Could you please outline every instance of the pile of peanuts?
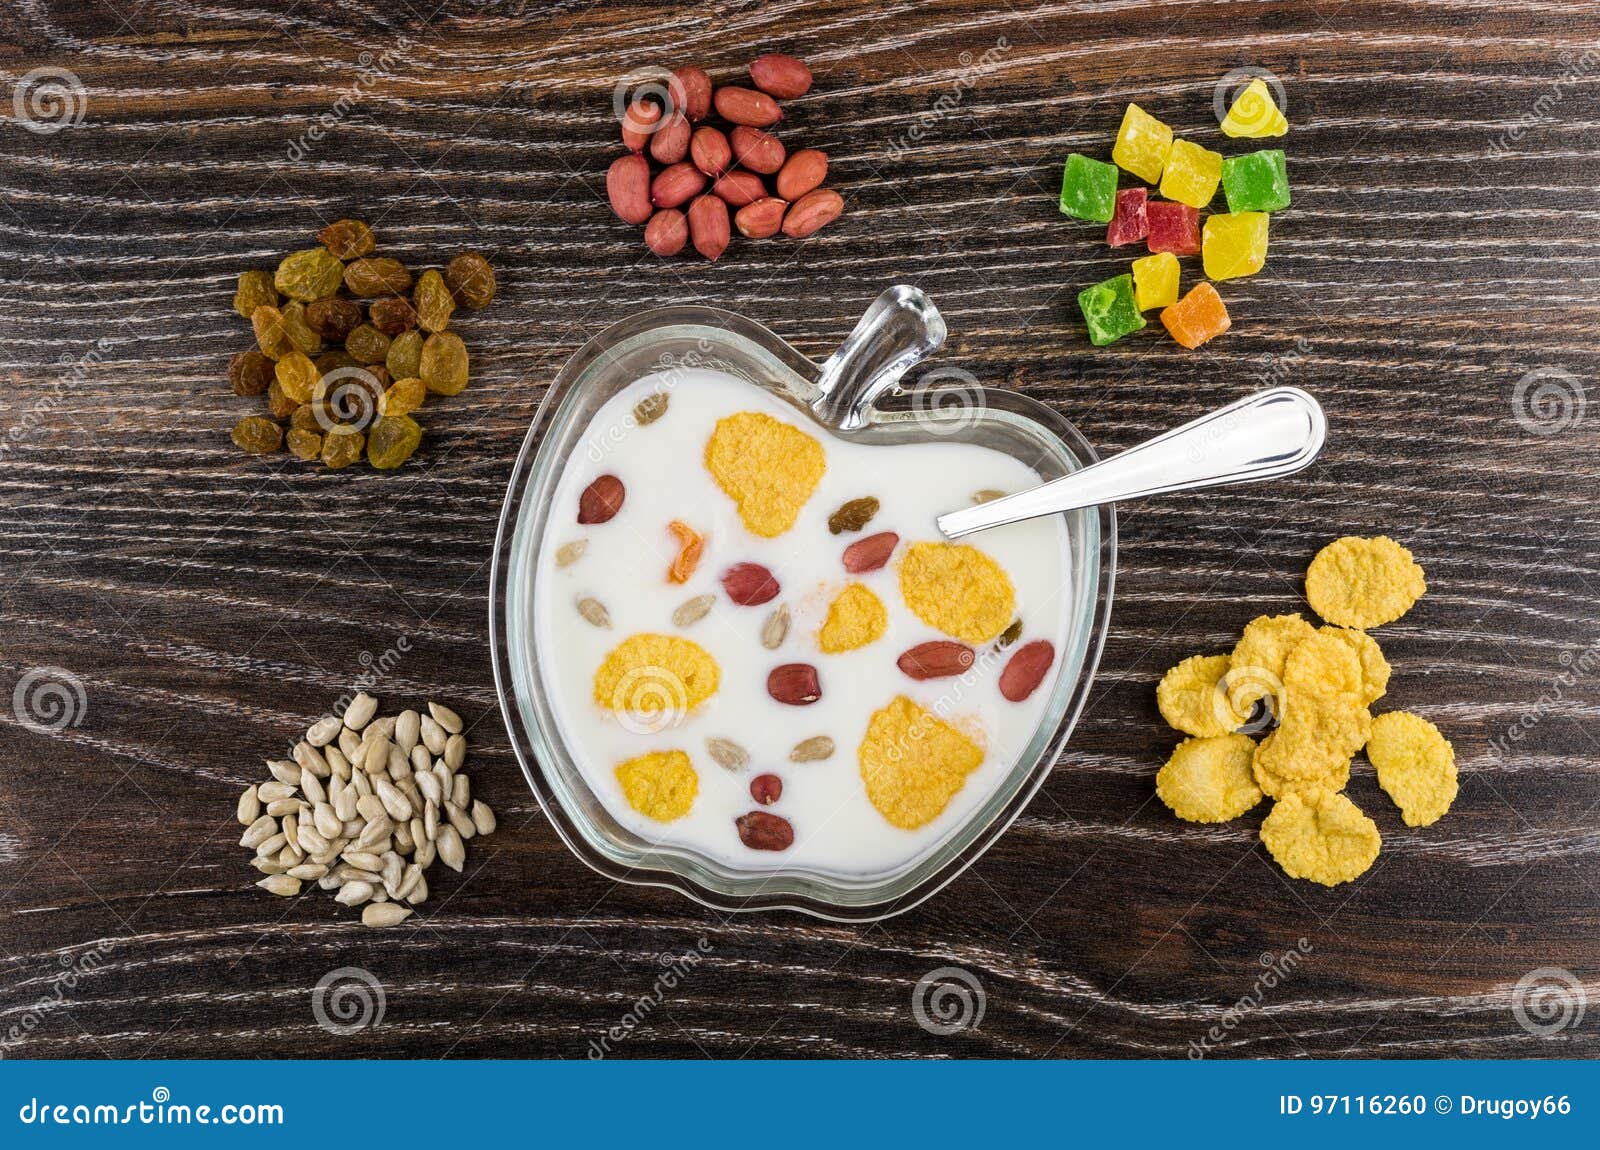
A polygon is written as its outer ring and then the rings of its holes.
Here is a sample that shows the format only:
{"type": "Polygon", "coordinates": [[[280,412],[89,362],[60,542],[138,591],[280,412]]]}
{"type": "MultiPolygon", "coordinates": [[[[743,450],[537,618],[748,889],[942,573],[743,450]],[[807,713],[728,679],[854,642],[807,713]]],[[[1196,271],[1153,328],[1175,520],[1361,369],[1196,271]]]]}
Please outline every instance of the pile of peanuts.
{"type": "Polygon", "coordinates": [[[667,73],[660,100],[641,94],[631,99],[622,115],[622,139],[629,152],[609,165],[606,190],[614,212],[627,223],[645,225],[645,244],[660,257],[676,255],[689,243],[707,260],[717,260],[731,240],[729,208],[735,209],[731,225],[748,238],[766,238],[780,233],[796,239],[811,235],[841,214],[845,202],[837,192],[822,187],[829,161],[825,152],[811,148],[790,153],[771,129],[784,115],[777,101],[798,98],[810,89],[814,77],[804,62],[792,56],[767,53],[748,65],[753,88],[728,85],[714,88],[708,72],[690,65],[667,73]],[[728,132],[705,121],[713,110],[730,126],[728,132]],[[762,177],[774,177],[770,190],[762,177]],[[651,159],[662,166],[653,173],[651,159]]]}

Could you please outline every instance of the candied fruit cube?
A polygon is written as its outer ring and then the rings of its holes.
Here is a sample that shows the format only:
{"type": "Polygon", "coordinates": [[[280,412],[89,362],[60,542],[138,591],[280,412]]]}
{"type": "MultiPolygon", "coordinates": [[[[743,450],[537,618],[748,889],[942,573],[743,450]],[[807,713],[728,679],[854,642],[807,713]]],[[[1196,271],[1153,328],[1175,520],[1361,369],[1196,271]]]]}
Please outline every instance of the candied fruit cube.
{"type": "Polygon", "coordinates": [[[1116,166],[1073,152],[1065,163],[1059,202],[1060,211],[1064,214],[1093,222],[1109,223],[1114,215],[1117,184],[1117,170],[1116,166]]]}
{"type": "Polygon", "coordinates": [[[1160,319],[1174,339],[1184,347],[1194,349],[1231,328],[1231,321],[1223,301],[1210,283],[1200,282],[1179,301],[1161,311],[1160,319]]]}
{"type": "Polygon", "coordinates": [[[1205,222],[1202,241],[1204,273],[1212,280],[1221,281],[1255,274],[1264,266],[1268,245],[1269,216],[1261,211],[1211,215],[1205,222]]]}
{"type": "Polygon", "coordinates": [[[1206,207],[1213,198],[1221,178],[1223,156],[1186,140],[1177,140],[1173,144],[1160,184],[1160,194],[1167,198],[1196,208],[1206,207]]]}
{"type": "Polygon", "coordinates": [[[1173,134],[1170,127],[1146,113],[1137,104],[1129,103],[1116,138],[1112,156],[1115,164],[1148,183],[1154,184],[1160,180],[1173,142],[1173,134]]]}
{"type": "Polygon", "coordinates": [[[1112,247],[1122,246],[1146,238],[1148,227],[1146,211],[1147,201],[1147,190],[1141,187],[1124,189],[1117,192],[1114,214],[1107,231],[1107,244],[1112,247]]]}
{"type": "Polygon", "coordinates": [[[1132,269],[1136,304],[1141,311],[1168,306],[1176,302],[1178,298],[1181,268],[1177,257],[1168,251],[1133,260],[1132,269]]]}
{"type": "Polygon", "coordinates": [[[1270,88],[1262,78],[1255,78],[1238,95],[1221,123],[1222,133],[1231,138],[1257,138],[1281,136],[1287,133],[1287,119],[1277,106],[1270,88]]]}
{"type": "Polygon", "coordinates": [[[1147,206],[1146,212],[1148,232],[1147,245],[1151,253],[1167,252],[1180,256],[1199,254],[1201,250],[1201,239],[1198,210],[1185,204],[1153,200],[1147,206]]]}
{"type": "Polygon", "coordinates": [[[1147,325],[1135,302],[1133,280],[1131,274],[1122,274],[1087,288],[1078,294],[1078,302],[1088,327],[1091,341],[1095,346],[1105,346],[1147,325]]]}
{"type": "Polygon", "coordinates": [[[1291,201],[1285,153],[1277,149],[1267,149],[1239,156],[1226,158],[1223,163],[1222,180],[1229,210],[1235,213],[1249,211],[1271,212],[1286,208],[1291,201]]]}

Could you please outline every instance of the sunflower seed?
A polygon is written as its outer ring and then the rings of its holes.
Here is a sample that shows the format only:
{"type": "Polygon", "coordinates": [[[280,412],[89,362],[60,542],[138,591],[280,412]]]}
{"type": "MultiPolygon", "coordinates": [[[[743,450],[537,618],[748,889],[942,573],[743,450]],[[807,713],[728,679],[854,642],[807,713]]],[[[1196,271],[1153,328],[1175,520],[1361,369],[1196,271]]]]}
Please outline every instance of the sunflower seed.
{"type": "Polygon", "coordinates": [[[298,764],[283,760],[268,760],[266,765],[269,771],[277,781],[293,787],[298,787],[302,771],[298,764]]]}
{"type": "Polygon", "coordinates": [[[464,736],[460,734],[452,734],[447,741],[443,755],[445,765],[453,771],[459,771],[464,764],[467,745],[464,736]]]}
{"type": "Polygon", "coordinates": [[[281,824],[283,834],[286,840],[286,845],[298,850],[302,850],[298,838],[298,826],[297,817],[292,813],[284,817],[281,824]]]}
{"type": "Polygon", "coordinates": [[[366,756],[363,762],[363,767],[369,775],[377,776],[387,770],[391,745],[387,738],[380,734],[369,740],[367,744],[366,756]]]}
{"type": "Polygon", "coordinates": [[[261,857],[255,857],[250,860],[250,864],[261,873],[269,875],[284,874],[288,868],[274,859],[269,859],[261,857]]]}
{"type": "Polygon", "coordinates": [[[396,723],[396,716],[381,716],[374,719],[362,733],[363,737],[375,737],[381,734],[384,738],[392,740],[396,723]]]}
{"type": "Polygon", "coordinates": [[[358,838],[357,845],[364,848],[372,848],[389,837],[393,830],[393,823],[385,817],[379,820],[369,821],[367,825],[358,838]]]}
{"type": "Polygon", "coordinates": [[[392,897],[397,897],[397,887],[404,875],[405,863],[398,853],[392,852],[384,854],[381,874],[385,891],[392,897]]]}
{"type": "Polygon", "coordinates": [[[281,831],[273,834],[256,846],[256,852],[259,857],[268,857],[276,854],[287,845],[287,838],[281,831]]]}
{"type": "Polygon", "coordinates": [[[432,764],[432,757],[427,747],[419,742],[410,752],[410,763],[414,771],[423,772],[431,770],[432,764]]]}
{"type": "Polygon", "coordinates": [[[298,827],[299,841],[301,848],[311,853],[321,853],[327,851],[331,844],[328,838],[324,837],[313,825],[298,827]]]}
{"type": "Polygon", "coordinates": [[[316,881],[319,889],[326,891],[336,891],[340,888],[341,884],[333,875],[326,875],[316,881]]]}
{"type": "Polygon", "coordinates": [[[330,840],[327,850],[308,856],[311,862],[319,865],[330,866],[336,862],[347,841],[344,837],[338,837],[330,840]]]}
{"type": "Polygon", "coordinates": [[[261,801],[268,804],[292,797],[296,792],[296,787],[287,783],[276,781],[259,784],[256,790],[261,801]]]}
{"type": "Polygon", "coordinates": [[[358,732],[371,721],[377,709],[377,700],[364,691],[357,694],[347,706],[343,718],[343,726],[358,732]]]}
{"type": "Polygon", "coordinates": [[[470,780],[464,774],[458,774],[454,776],[451,795],[451,800],[458,807],[464,810],[470,806],[471,797],[470,780]]]}
{"type": "MultiPolygon", "coordinates": [[[[419,876],[419,880],[406,899],[412,906],[418,906],[425,902],[429,896],[429,889],[425,875],[419,876]]],[[[431,865],[434,855],[431,853],[427,862],[418,861],[417,865],[421,868],[431,865]]],[[[431,852],[432,844],[428,844],[431,852]]]]}
{"type": "Polygon", "coordinates": [[[427,751],[435,756],[442,754],[448,735],[444,728],[431,716],[421,716],[421,739],[427,751]]]}
{"type": "Polygon", "coordinates": [[[422,880],[422,869],[419,865],[412,863],[406,867],[393,895],[396,899],[407,899],[416,889],[418,885],[422,880]]]}
{"type": "Polygon", "coordinates": [[[379,796],[375,795],[360,795],[356,804],[358,814],[368,821],[377,819],[386,815],[387,809],[379,796]]]}
{"type": "Polygon", "coordinates": [[[574,563],[583,556],[587,547],[587,539],[578,539],[562,545],[555,553],[555,563],[558,568],[564,568],[574,563]]]}
{"type": "Polygon", "coordinates": [[[585,596],[577,599],[576,606],[578,613],[585,621],[598,628],[609,629],[612,625],[611,618],[608,610],[600,601],[592,597],[585,596]]]}
{"type": "Polygon", "coordinates": [[[409,853],[414,850],[415,843],[410,832],[410,826],[409,822],[397,824],[393,833],[393,849],[403,854],[409,853]]]}
{"type": "Polygon", "coordinates": [[[490,835],[497,829],[497,821],[490,807],[480,800],[473,802],[470,814],[473,823],[479,835],[490,835]]]}
{"type": "Polygon", "coordinates": [[[352,774],[352,765],[341,749],[331,745],[323,749],[324,758],[329,764],[332,777],[348,782],[352,774]]]}
{"type": "Polygon", "coordinates": [[[314,805],[320,802],[325,802],[327,798],[327,789],[317,776],[309,773],[302,773],[301,789],[307,799],[314,805]]]}
{"type": "Polygon", "coordinates": [[[419,813],[410,820],[408,828],[410,838],[415,847],[427,841],[426,825],[422,812],[425,808],[419,805],[418,809],[419,813]]]}
{"type": "Polygon", "coordinates": [[[376,872],[380,870],[382,864],[381,859],[378,855],[358,850],[347,849],[343,855],[346,862],[353,866],[366,871],[376,872]]]}
{"type": "Polygon", "coordinates": [[[673,624],[680,628],[687,628],[705,617],[717,601],[714,594],[705,594],[693,598],[680,605],[673,613],[671,617],[673,624]]]}
{"type": "Polygon", "coordinates": [[[428,705],[431,716],[448,734],[460,734],[463,729],[463,722],[460,715],[445,705],[430,701],[428,705]]]}
{"type": "Polygon", "coordinates": [[[394,742],[407,756],[418,743],[420,735],[420,717],[418,711],[407,709],[397,716],[394,734],[394,742]]]}
{"type": "Polygon", "coordinates": [[[328,872],[327,866],[308,862],[290,868],[288,872],[289,876],[304,881],[318,880],[326,876],[328,872]]]}
{"type": "Polygon", "coordinates": [[[351,785],[344,788],[338,796],[334,804],[334,812],[341,822],[348,822],[356,816],[358,809],[358,801],[362,796],[355,786],[351,785]]]}
{"type": "Polygon", "coordinates": [[[260,817],[262,807],[257,786],[251,786],[241,794],[236,806],[236,816],[239,823],[247,827],[260,817]]]}
{"type": "Polygon", "coordinates": [[[476,828],[470,818],[464,810],[452,802],[444,804],[444,812],[450,825],[459,835],[463,841],[468,841],[476,835],[476,828]]]}
{"type": "Polygon", "coordinates": [[[415,784],[426,801],[437,803],[443,800],[439,780],[430,770],[417,772],[413,777],[415,784]]]}
{"type": "Polygon", "coordinates": [[[378,928],[397,925],[413,914],[413,910],[391,903],[369,903],[363,908],[362,921],[364,926],[378,928]]]}
{"type": "Polygon", "coordinates": [[[827,736],[815,736],[799,742],[791,751],[789,757],[792,762],[798,763],[825,760],[833,754],[835,747],[834,740],[827,736]]]}
{"type": "Polygon", "coordinates": [[[267,814],[279,818],[296,813],[300,808],[300,800],[293,798],[281,798],[268,803],[265,809],[267,814]]]}
{"type": "Polygon", "coordinates": [[[335,896],[335,901],[347,906],[353,907],[365,902],[371,898],[374,892],[374,888],[371,883],[359,880],[352,880],[343,884],[335,896]]]}
{"type": "Polygon", "coordinates": [[[772,612],[764,624],[761,633],[761,643],[765,649],[774,650],[781,646],[787,635],[790,624],[790,612],[786,604],[782,604],[772,612]]]}
{"type": "Polygon", "coordinates": [[[423,815],[424,839],[430,843],[436,840],[439,824],[438,820],[439,808],[439,803],[430,799],[425,806],[423,815]]]}
{"type": "Polygon", "coordinates": [[[749,763],[749,754],[744,748],[729,739],[718,737],[713,737],[706,740],[707,749],[714,761],[727,770],[736,771],[743,769],[749,763]]]}
{"type": "Polygon", "coordinates": [[[294,746],[294,759],[302,769],[302,773],[307,772],[320,777],[328,777],[331,773],[331,769],[321,752],[303,739],[294,746]]]}
{"type": "Polygon", "coordinates": [[[453,795],[453,776],[448,767],[442,761],[435,763],[432,769],[435,777],[440,781],[442,797],[448,799],[453,795]]]}
{"type": "Polygon", "coordinates": [[[414,813],[410,802],[386,777],[379,777],[374,780],[376,793],[387,813],[396,821],[408,821],[414,813]]]}
{"type": "Polygon", "coordinates": [[[255,885],[275,895],[283,897],[291,897],[299,894],[302,886],[300,879],[292,877],[286,874],[278,874],[269,876],[258,881],[255,885]]]}
{"type": "Polygon", "coordinates": [[[298,865],[305,860],[305,853],[295,844],[286,842],[277,855],[277,861],[287,868],[298,865]]]}
{"type": "Polygon", "coordinates": [[[363,771],[352,775],[350,782],[358,796],[368,796],[373,794],[370,776],[363,771]]]}
{"type": "Polygon", "coordinates": [[[995,489],[982,489],[975,492],[972,497],[973,503],[980,505],[998,499],[1005,497],[1007,493],[1001,490],[995,489]]]}
{"type": "Polygon", "coordinates": [[[463,872],[465,859],[465,849],[461,838],[454,826],[446,825],[440,827],[438,836],[435,843],[440,861],[458,873],[463,872]]]}
{"type": "Polygon", "coordinates": [[[425,869],[431,866],[437,857],[435,843],[430,840],[424,839],[418,843],[413,855],[413,861],[419,866],[425,869]]]}
{"type": "Polygon", "coordinates": [[[325,747],[335,740],[342,725],[341,720],[335,716],[328,716],[313,724],[306,732],[306,739],[312,746],[320,748],[325,747]]]}
{"type": "Polygon", "coordinates": [[[338,739],[339,749],[351,763],[358,761],[358,750],[361,744],[361,740],[358,733],[346,727],[341,730],[338,739]]]}

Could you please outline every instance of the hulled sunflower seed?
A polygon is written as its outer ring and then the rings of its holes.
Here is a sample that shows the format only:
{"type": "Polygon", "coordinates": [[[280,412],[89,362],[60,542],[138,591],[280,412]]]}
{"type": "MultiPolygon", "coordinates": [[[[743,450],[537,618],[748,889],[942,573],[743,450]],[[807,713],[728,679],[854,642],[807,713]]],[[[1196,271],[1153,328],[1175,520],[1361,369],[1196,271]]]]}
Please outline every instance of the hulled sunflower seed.
{"type": "Polygon", "coordinates": [[[815,736],[799,742],[791,751],[789,757],[792,762],[798,763],[825,760],[833,754],[835,747],[834,740],[827,736],[815,736]]]}
{"type": "Polygon", "coordinates": [[[378,872],[381,868],[382,863],[379,855],[357,850],[347,849],[342,856],[346,862],[353,866],[365,871],[378,872]]]}
{"type": "Polygon", "coordinates": [[[406,867],[393,895],[396,899],[408,899],[422,880],[422,869],[419,865],[412,863],[406,867]]]}
{"type": "Polygon", "coordinates": [[[341,885],[339,881],[330,874],[323,877],[317,880],[318,888],[324,891],[337,891],[341,885]]]}
{"type": "Polygon", "coordinates": [[[598,628],[609,629],[612,625],[610,614],[606,607],[596,598],[589,596],[583,596],[576,599],[576,608],[579,614],[585,621],[598,628]]]}
{"type": "Polygon", "coordinates": [[[450,825],[458,834],[463,841],[469,841],[476,835],[476,828],[465,810],[452,803],[445,803],[444,812],[450,825]]]}
{"type": "Polygon", "coordinates": [[[306,732],[306,739],[312,746],[320,748],[325,747],[335,740],[343,724],[337,716],[328,716],[313,724],[306,732]]]}
{"type": "Polygon", "coordinates": [[[448,738],[443,755],[444,764],[453,771],[459,771],[464,764],[467,746],[464,736],[460,734],[453,734],[448,738]]]}
{"type": "Polygon", "coordinates": [[[360,731],[371,721],[376,712],[378,703],[375,698],[363,691],[357,694],[347,706],[343,718],[343,726],[355,731],[360,731]]]}
{"type": "Polygon", "coordinates": [[[1001,490],[995,489],[982,489],[975,492],[972,497],[973,503],[980,505],[998,499],[1005,497],[1007,493],[1001,490]]]}
{"type": "Polygon", "coordinates": [[[312,774],[302,773],[301,789],[306,798],[314,805],[320,802],[325,802],[327,798],[327,790],[320,778],[312,774]]]}
{"type": "Polygon", "coordinates": [[[391,851],[384,855],[381,875],[385,891],[392,897],[397,897],[398,886],[404,874],[405,864],[400,855],[391,851]]]}
{"type": "Polygon", "coordinates": [[[425,869],[432,865],[437,856],[435,843],[430,840],[425,839],[418,843],[413,855],[413,861],[419,866],[425,869]]]}
{"type": "Polygon", "coordinates": [[[240,846],[249,849],[254,849],[278,832],[278,821],[270,815],[262,815],[253,822],[246,829],[239,841],[240,846]]]}
{"type": "Polygon", "coordinates": [[[583,556],[587,547],[587,539],[579,539],[568,542],[557,549],[555,556],[555,563],[558,568],[564,568],[570,566],[583,556]]]}
{"type": "Polygon", "coordinates": [[[464,810],[470,806],[471,798],[470,780],[463,774],[456,774],[453,780],[451,796],[451,800],[458,807],[464,810]]]}
{"type": "Polygon", "coordinates": [[[716,601],[716,596],[712,594],[704,594],[690,599],[676,608],[671,617],[673,624],[680,628],[686,628],[703,619],[710,611],[716,601]]]}
{"type": "Polygon", "coordinates": [[[727,770],[736,771],[743,769],[749,763],[749,754],[744,748],[729,739],[718,737],[711,737],[706,740],[707,749],[714,761],[727,770]]]}
{"type": "Polygon", "coordinates": [[[304,881],[319,880],[327,875],[328,871],[327,866],[308,862],[293,867],[287,872],[289,876],[304,881]]]}
{"type": "Polygon", "coordinates": [[[364,906],[362,914],[362,922],[364,926],[378,928],[396,925],[402,922],[414,913],[411,909],[392,903],[380,903],[372,902],[364,906]]]}
{"type": "MultiPolygon", "coordinates": [[[[426,901],[429,896],[429,889],[425,874],[419,876],[418,881],[405,900],[414,906],[420,905],[426,901]]],[[[434,855],[430,854],[428,863],[419,861],[417,865],[422,868],[430,865],[434,855]]],[[[428,844],[431,849],[433,844],[428,844]]]]}
{"type": "Polygon", "coordinates": [[[420,743],[411,749],[410,756],[410,763],[414,771],[423,772],[431,770],[432,764],[432,757],[427,747],[420,743]]]}
{"type": "Polygon", "coordinates": [[[334,804],[334,812],[341,822],[348,822],[356,816],[358,800],[362,797],[359,791],[353,785],[343,788],[334,804]]]}
{"type": "Polygon", "coordinates": [[[771,613],[764,624],[761,633],[761,643],[765,649],[774,650],[781,646],[788,634],[790,623],[790,612],[786,604],[782,604],[771,613]]]}
{"type": "Polygon", "coordinates": [[[436,840],[439,824],[438,819],[440,803],[430,799],[425,806],[423,815],[424,839],[430,843],[436,840]]]}
{"type": "Polygon", "coordinates": [[[258,881],[255,885],[275,895],[282,897],[291,897],[299,894],[302,887],[300,879],[292,877],[286,874],[278,874],[269,876],[258,881]]]}
{"type": "Polygon", "coordinates": [[[383,817],[387,813],[387,809],[379,796],[372,794],[359,796],[356,804],[358,815],[369,821],[383,817]]]}
{"type": "Polygon", "coordinates": [[[352,764],[358,761],[358,751],[361,745],[360,734],[346,727],[341,729],[338,739],[339,749],[352,764]]]}
{"type": "Polygon", "coordinates": [[[352,774],[352,766],[349,760],[340,748],[331,745],[323,749],[324,758],[329,764],[332,777],[348,782],[352,774]]]}
{"type": "Polygon", "coordinates": [[[464,870],[465,850],[461,837],[452,825],[444,825],[439,828],[438,836],[435,843],[439,860],[459,874],[464,870]]]}
{"type": "Polygon", "coordinates": [[[446,742],[448,738],[448,733],[431,715],[421,716],[420,722],[421,728],[420,733],[423,744],[429,753],[436,756],[442,754],[446,742]]]}
{"type": "Polygon", "coordinates": [[[335,897],[335,901],[347,906],[353,907],[362,904],[371,898],[374,892],[374,887],[369,882],[358,880],[354,880],[343,883],[335,897]]]}
{"type": "Polygon", "coordinates": [[[438,779],[430,770],[418,771],[413,777],[416,786],[426,801],[437,803],[442,801],[441,787],[438,779]]]}
{"type": "Polygon", "coordinates": [[[458,734],[462,732],[464,723],[458,713],[445,705],[430,701],[428,705],[429,711],[434,720],[449,734],[458,734]]]}
{"type": "Polygon", "coordinates": [[[250,864],[263,874],[271,875],[284,874],[288,868],[274,859],[269,859],[261,857],[255,857],[250,860],[250,864]]]}
{"type": "Polygon", "coordinates": [[[302,740],[294,746],[294,756],[296,763],[302,768],[302,773],[309,772],[319,777],[328,777],[331,773],[331,769],[321,752],[306,741],[302,740]]]}
{"type": "Polygon", "coordinates": [[[261,802],[269,804],[283,799],[292,797],[296,792],[296,786],[280,781],[259,784],[256,790],[261,802]]]}
{"type": "Polygon", "coordinates": [[[236,807],[236,816],[239,823],[247,827],[260,817],[262,807],[257,786],[251,786],[240,795],[236,807]]]}
{"type": "Polygon", "coordinates": [[[374,781],[377,796],[391,818],[397,821],[409,821],[413,813],[413,808],[408,798],[385,777],[377,777],[374,781]]]}
{"type": "Polygon", "coordinates": [[[301,770],[298,764],[284,760],[268,760],[266,764],[269,771],[278,782],[286,784],[292,787],[298,787],[300,780],[301,770]]]}
{"type": "Polygon", "coordinates": [[[393,737],[395,744],[409,757],[412,750],[419,742],[420,734],[420,716],[417,711],[409,709],[402,712],[397,718],[393,737]]]}
{"type": "Polygon", "coordinates": [[[300,808],[301,802],[297,798],[287,798],[277,799],[267,804],[265,810],[268,815],[279,818],[296,813],[300,808]]]}
{"type": "Polygon", "coordinates": [[[473,823],[479,835],[490,835],[497,829],[497,822],[491,808],[480,800],[474,800],[470,814],[473,823]]]}

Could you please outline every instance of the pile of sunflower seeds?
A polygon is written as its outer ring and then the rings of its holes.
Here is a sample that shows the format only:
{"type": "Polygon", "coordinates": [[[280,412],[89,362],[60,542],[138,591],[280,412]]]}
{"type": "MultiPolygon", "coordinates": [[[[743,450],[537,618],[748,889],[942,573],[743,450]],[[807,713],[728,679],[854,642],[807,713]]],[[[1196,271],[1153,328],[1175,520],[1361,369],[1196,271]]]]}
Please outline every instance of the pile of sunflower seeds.
{"type": "Polygon", "coordinates": [[[266,876],[255,884],[274,895],[293,897],[312,881],[346,907],[362,906],[362,924],[371,927],[393,926],[405,920],[430,894],[425,872],[436,858],[459,874],[465,863],[465,841],[496,830],[495,814],[484,802],[472,799],[469,778],[462,773],[467,749],[460,716],[448,707],[430,701],[427,715],[408,709],[396,716],[376,717],[378,700],[362,691],[350,701],[342,718],[331,715],[313,724],[292,750],[293,760],[267,760],[272,780],[249,787],[240,797],[236,816],[245,829],[239,845],[256,852],[251,864],[266,876]]]}

